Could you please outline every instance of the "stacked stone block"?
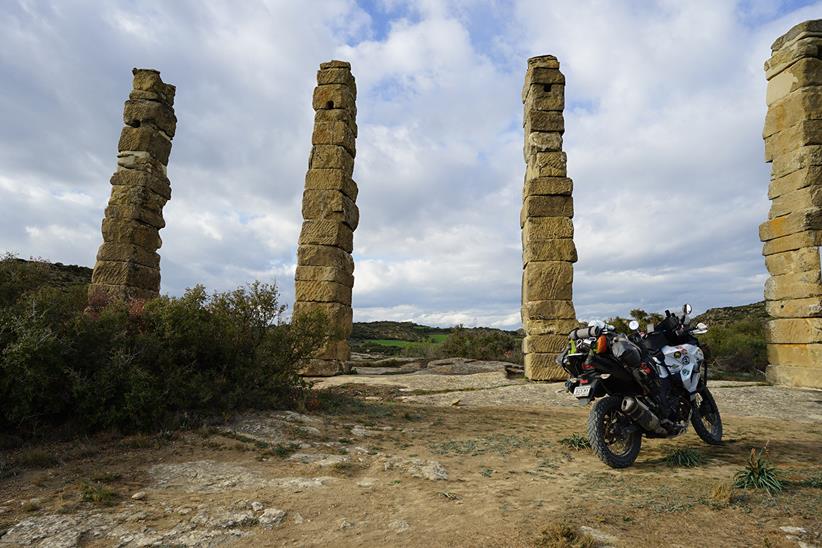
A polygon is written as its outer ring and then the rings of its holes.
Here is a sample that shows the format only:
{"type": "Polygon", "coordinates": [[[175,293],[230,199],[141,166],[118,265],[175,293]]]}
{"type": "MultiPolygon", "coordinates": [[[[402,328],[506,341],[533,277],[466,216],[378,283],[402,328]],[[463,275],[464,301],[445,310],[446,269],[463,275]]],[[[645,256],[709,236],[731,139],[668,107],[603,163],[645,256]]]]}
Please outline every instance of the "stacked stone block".
{"type": "Polygon", "coordinates": [[[350,351],[347,340],[352,330],[351,294],[354,281],[354,263],[352,258],[353,234],[358,225],[359,213],[356,203],[358,188],[352,178],[357,134],[356,117],[356,86],[349,62],[331,61],[320,65],[313,97],[315,120],[309,166],[305,181],[302,210],[304,220],[300,236],[295,279],[295,316],[320,310],[329,321],[332,331],[331,340],[311,359],[306,362],[301,371],[302,375],[321,376],[334,375],[346,371],[350,351]]]}
{"type": "Polygon", "coordinates": [[[564,94],[565,80],[556,57],[546,55],[529,59],[522,95],[524,106],[524,153],[526,168],[521,218],[523,257],[522,300],[521,316],[526,335],[523,345],[526,378],[534,380],[559,380],[568,376],[555,362],[555,358],[567,345],[567,333],[578,325],[572,299],[573,263],[578,259],[573,238],[573,218],[572,180],[567,177],[566,156],[562,150],[564,94]]]}
{"type": "Polygon", "coordinates": [[[133,88],[124,107],[124,125],[119,139],[116,171],[111,179],[112,191],[102,224],[103,242],[98,251],[89,292],[92,306],[98,296],[120,299],[150,299],[158,296],[160,288],[160,257],[157,252],[161,245],[159,230],[165,226],[162,209],[171,196],[171,188],[166,171],[177,121],[173,108],[176,87],[162,82],[159,71],[134,68],[133,73],[133,88]]]}
{"type": "Polygon", "coordinates": [[[759,229],[766,265],[770,275],[765,287],[766,308],[771,318],[767,325],[768,359],[767,377],[775,383],[822,388],[822,274],[820,266],[820,245],[822,241],[822,19],[800,23],[773,43],[771,57],[765,64],[767,83],[766,100],[768,107],[763,134],[766,160],[772,164],[769,196],[771,203],[769,218],[759,229]]]}

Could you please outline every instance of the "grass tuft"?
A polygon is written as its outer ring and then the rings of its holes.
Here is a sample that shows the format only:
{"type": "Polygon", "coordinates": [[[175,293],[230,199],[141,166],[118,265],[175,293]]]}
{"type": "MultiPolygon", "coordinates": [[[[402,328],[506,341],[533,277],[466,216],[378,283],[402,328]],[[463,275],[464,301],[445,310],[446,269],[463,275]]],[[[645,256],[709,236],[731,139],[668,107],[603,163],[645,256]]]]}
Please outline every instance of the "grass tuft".
{"type": "Polygon", "coordinates": [[[685,468],[695,467],[705,463],[706,459],[704,455],[697,450],[689,448],[678,448],[669,451],[665,457],[665,461],[669,466],[676,467],[687,467],[685,468]]]}
{"type": "Polygon", "coordinates": [[[778,475],[778,470],[766,459],[767,449],[767,445],[758,452],[755,448],[751,448],[751,452],[745,467],[736,473],[734,477],[735,481],[734,486],[739,488],[750,489],[762,489],[771,494],[779,492],[783,490],[783,484],[778,475]]]}
{"type": "Polygon", "coordinates": [[[566,438],[560,439],[560,444],[571,449],[577,450],[590,449],[591,445],[589,440],[587,437],[575,432],[570,436],[566,438]]]}
{"type": "Polygon", "coordinates": [[[541,538],[536,543],[537,547],[550,548],[595,548],[597,544],[596,540],[592,537],[576,528],[564,523],[554,523],[543,529],[541,538]]]}
{"type": "Polygon", "coordinates": [[[710,493],[710,498],[711,502],[720,507],[725,507],[733,503],[735,499],[733,482],[727,481],[720,481],[714,485],[710,493]]]}
{"type": "Polygon", "coordinates": [[[112,506],[116,504],[120,498],[120,493],[106,486],[99,482],[86,482],[82,483],[80,487],[81,499],[84,502],[89,502],[99,506],[112,506]]]}

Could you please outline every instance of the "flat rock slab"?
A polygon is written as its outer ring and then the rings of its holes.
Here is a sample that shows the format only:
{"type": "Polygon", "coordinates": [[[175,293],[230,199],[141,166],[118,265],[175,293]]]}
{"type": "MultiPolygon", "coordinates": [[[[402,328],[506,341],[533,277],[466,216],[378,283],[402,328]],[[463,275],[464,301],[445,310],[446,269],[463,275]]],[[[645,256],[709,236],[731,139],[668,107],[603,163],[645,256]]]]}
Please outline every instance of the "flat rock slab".
{"type": "Polygon", "coordinates": [[[207,460],[169,464],[158,464],[149,468],[149,473],[153,479],[157,488],[165,489],[172,488],[193,493],[219,493],[229,490],[244,490],[262,487],[295,491],[326,486],[336,480],[330,477],[292,477],[268,478],[258,471],[236,464],[207,460]]]}

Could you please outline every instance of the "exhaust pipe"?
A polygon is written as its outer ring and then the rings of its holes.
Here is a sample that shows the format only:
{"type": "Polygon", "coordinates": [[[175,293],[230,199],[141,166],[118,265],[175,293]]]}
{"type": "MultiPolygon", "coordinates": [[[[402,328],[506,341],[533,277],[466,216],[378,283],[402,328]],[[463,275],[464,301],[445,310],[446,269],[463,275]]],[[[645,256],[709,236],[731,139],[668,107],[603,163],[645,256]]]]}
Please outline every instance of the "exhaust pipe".
{"type": "Polygon", "coordinates": [[[663,435],[668,433],[666,429],[662,427],[660,421],[656,415],[651,412],[647,406],[630,396],[623,399],[621,405],[622,412],[639,424],[645,429],[663,435]]]}

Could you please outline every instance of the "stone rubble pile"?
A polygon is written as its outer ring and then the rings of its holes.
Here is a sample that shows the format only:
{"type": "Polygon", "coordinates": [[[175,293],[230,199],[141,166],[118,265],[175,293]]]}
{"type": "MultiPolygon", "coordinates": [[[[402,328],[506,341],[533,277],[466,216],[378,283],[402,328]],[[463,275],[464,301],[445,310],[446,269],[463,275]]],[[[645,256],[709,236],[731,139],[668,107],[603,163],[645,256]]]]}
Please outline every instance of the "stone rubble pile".
{"type": "Polygon", "coordinates": [[[534,380],[561,380],[568,376],[555,362],[555,357],[567,346],[567,333],[578,325],[572,300],[573,264],[578,259],[573,237],[573,218],[572,180],[567,177],[566,156],[562,149],[565,80],[555,56],[545,55],[529,59],[523,91],[525,140],[524,153],[526,168],[521,218],[523,257],[522,300],[521,316],[526,335],[523,345],[526,378],[534,380]]]}
{"type": "Polygon", "coordinates": [[[820,268],[820,245],[822,241],[822,19],[798,24],[773,43],[771,57],[765,64],[768,109],[763,133],[766,159],[772,166],[769,194],[771,201],[769,220],[759,226],[760,239],[764,242],[763,253],[770,277],[765,284],[766,309],[772,318],[768,323],[767,332],[769,368],[767,372],[769,380],[777,383],[822,388],[822,280],[820,268]]]}
{"type": "Polygon", "coordinates": [[[99,247],[89,292],[92,306],[98,294],[120,299],[149,299],[159,296],[160,284],[160,257],[157,251],[162,245],[158,231],[166,225],[161,210],[171,196],[171,187],[167,175],[167,166],[177,122],[173,109],[175,86],[163,83],[157,70],[134,68],[133,73],[133,88],[124,106],[124,124],[118,144],[117,169],[111,179],[112,191],[102,224],[103,244],[99,247]]]}
{"type": "Polygon", "coordinates": [[[354,281],[354,264],[352,256],[353,233],[359,223],[359,211],[356,205],[358,187],[352,178],[353,172],[357,131],[356,118],[356,87],[349,63],[340,61],[321,63],[313,98],[315,120],[309,166],[305,181],[302,210],[304,220],[299,241],[295,283],[294,316],[317,311],[322,312],[328,320],[333,331],[332,339],[305,364],[301,371],[302,375],[327,376],[345,372],[351,355],[347,340],[352,330],[351,294],[354,281]]]}

